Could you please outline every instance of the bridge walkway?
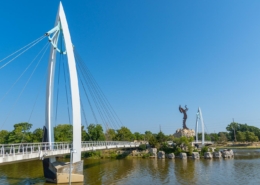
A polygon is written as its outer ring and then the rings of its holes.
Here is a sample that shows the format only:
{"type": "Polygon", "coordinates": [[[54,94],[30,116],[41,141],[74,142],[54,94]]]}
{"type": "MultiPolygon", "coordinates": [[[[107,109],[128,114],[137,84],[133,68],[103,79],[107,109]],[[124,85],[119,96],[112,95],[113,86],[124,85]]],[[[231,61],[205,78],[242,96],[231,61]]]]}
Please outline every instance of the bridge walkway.
{"type": "MultiPolygon", "coordinates": [[[[0,165],[2,165],[10,163],[22,162],[27,161],[48,158],[53,157],[70,154],[70,150],[73,148],[71,143],[63,142],[55,142],[53,143],[43,142],[41,143],[30,143],[8,144],[4,144],[0,145],[0,165]]],[[[121,148],[134,148],[139,146],[139,143],[135,142],[117,141],[86,141],[81,143],[81,152],[86,152],[90,151],[101,150],[121,148]]]]}

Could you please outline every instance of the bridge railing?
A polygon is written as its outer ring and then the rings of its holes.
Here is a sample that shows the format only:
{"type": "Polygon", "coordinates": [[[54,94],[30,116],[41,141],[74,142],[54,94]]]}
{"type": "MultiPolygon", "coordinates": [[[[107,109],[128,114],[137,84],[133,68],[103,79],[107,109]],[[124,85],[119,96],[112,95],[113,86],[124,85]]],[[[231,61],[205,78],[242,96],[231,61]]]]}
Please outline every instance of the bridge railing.
{"type": "MultiPolygon", "coordinates": [[[[73,149],[72,143],[66,142],[55,142],[51,143],[47,142],[44,142],[40,143],[27,143],[7,144],[1,144],[0,147],[0,157],[10,156],[21,155],[36,153],[51,151],[69,151],[72,147],[73,149]]],[[[91,147],[93,151],[94,150],[98,147],[104,149],[108,148],[106,149],[117,147],[115,148],[130,147],[134,147],[139,146],[139,143],[134,142],[120,141],[83,141],[82,144],[82,148],[88,148],[89,151],[91,147]]]]}
{"type": "Polygon", "coordinates": [[[40,143],[26,143],[8,144],[4,144],[0,145],[0,157],[4,157],[6,155],[10,156],[11,155],[29,154],[42,151],[55,150],[68,150],[70,149],[72,145],[71,143],[57,142],[50,143],[48,142],[44,142],[40,143]]]}

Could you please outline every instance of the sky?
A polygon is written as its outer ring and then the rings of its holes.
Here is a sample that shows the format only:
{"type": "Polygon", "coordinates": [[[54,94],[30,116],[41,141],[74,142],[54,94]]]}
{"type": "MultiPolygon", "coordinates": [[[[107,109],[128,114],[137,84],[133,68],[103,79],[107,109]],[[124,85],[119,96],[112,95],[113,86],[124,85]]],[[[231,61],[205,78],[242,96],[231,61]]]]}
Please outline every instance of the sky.
{"type": "MultiPolygon", "coordinates": [[[[178,110],[179,105],[188,107],[186,126],[194,130],[198,107],[201,108],[206,129],[209,133],[225,131],[227,125],[234,121],[240,123],[260,127],[260,62],[260,1],[225,0],[213,1],[178,1],[166,0],[162,1],[148,0],[101,0],[97,1],[85,0],[62,0],[69,27],[73,44],[84,61],[124,125],[134,132],[139,132],[143,133],[147,130],[157,133],[161,130],[167,134],[173,134],[177,129],[182,128],[183,115],[178,110]]],[[[11,91],[5,99],[1,99],[39,50],[32,50],[29,54],[0,70],[0,130],[12,130],[15,123],[27,121],[31,114],[30,121],[33,125],[33,129],[43,127],[45,118],[45,91],[46,85],[45,78],[48,55],[44,59],[21,98],[15,103],[26,80],[11,91]],[[31,115],[34,100],[39,91],[40,93],[34,111],[31,115]]],[[[0,11],[1,36],[0,51],[0,60],[27,44],[43,35],[47,31],[53,28],[59,4],[58,0],[35,1],[29,0],[19,1],[12,0],[1,2],[0,11]]],[[[62,122],[66,123],[65,108],[62,122]]],[[[25,79],[30,78],[28,73],[25,79]]]]}

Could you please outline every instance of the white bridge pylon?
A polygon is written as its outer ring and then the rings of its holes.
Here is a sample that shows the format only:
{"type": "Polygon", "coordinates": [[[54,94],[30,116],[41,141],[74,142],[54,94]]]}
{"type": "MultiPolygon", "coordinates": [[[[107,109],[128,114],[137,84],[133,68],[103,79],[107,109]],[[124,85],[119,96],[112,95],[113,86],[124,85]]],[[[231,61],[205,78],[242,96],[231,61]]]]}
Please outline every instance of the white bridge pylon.
{"type": "Polygon", "coordinates": [[[199,106],[198,111],[196,115],[196,124],[195,129],[196,139],[196,143],[200,142],[198,140],[198,132],[199,120],[201,124],[202,134],[202,146],[206,145],[205,144],[205,139],[204,135],[205,137],[204,128],[204,123],[201,109],[200,108],[199,106]]]}
{"type": "MultiPolygon", "coordinates": [[[[55,25],[53,29],[46,33],[52,45],[50,53],[48,71],[48,75],[46,91],[46,117],[45,126],[48,131],[48,143],[54,143],[53,117],[53,113],[54,85],[54,78],[56,62],[56,53],[59,52],[67,55],[68,67],[70,79],[70,86],[72,105],[72,113],[73,135],[73,149],[77,151],[73,156],[73,163],[81,161],[81,119],[80,100],[78,83],[78,79],[73,48],[73,47],[67,22],[63,7],[61,1],[59,7],[56,19],[55,25]],[[65,43],[66,53],[57,47],[58,40],[60,33],[63,38],[65,43]],[[52,37],[49,36],[52,35],[52,37]]],[[[51,162],[53,162],[56,160],[52,157],[51,162]]]]}

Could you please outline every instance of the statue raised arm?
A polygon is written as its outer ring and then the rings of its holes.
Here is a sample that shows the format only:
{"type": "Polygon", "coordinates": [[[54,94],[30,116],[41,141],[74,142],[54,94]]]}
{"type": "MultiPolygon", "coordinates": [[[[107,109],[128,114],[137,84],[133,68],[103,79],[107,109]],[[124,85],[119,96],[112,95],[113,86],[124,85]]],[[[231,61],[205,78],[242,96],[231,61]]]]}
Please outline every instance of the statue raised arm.
{"type": "Polygon", "coordinates": [[[186,105],[185,104],[185,109],[182,108],[180,104],[179,109],[179,110],[182,114],[183,112],[183,129],[188,129],[187,125],[186,127],[186,122],[187,116],[186,111],[188,111],[188,109],[186,105]]]}

